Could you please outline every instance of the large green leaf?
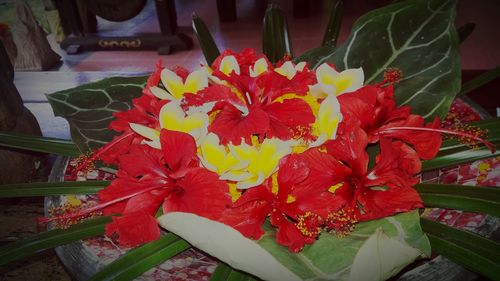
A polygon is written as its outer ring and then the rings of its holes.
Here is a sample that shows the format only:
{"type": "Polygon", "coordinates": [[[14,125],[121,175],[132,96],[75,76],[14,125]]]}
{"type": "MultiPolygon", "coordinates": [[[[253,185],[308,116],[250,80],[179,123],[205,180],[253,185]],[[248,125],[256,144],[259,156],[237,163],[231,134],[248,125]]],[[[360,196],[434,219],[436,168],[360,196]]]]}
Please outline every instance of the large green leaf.
{"type": "Polygon", "coordinates": [[[38,152],[49,153],[57,154],[67,156],[77,156],[81,154],[77,146],[72,142],[68,140],[53,138],[20,134],[13,133],[9,132],[0,132],[0,146],[9,148],[20,149],[38,152]]]}
{"type": "Polygon", "coordinates": [[[464,84],[461,91],[460,91],[459,95],[463,95],[468,93],[500,77],[500,66],[497,67],[491,70],[485,72],[464,84]]]}
{"type": "Polygon", "coordinates": [[[418,212],[414,211],[374,221],[359,223],[354,232],[343,239],[328,233],[322,233],[319,238],[313,245],[307,246],[299,253],[293,253],[287,248],[276,243],[274,229],[268,223],[264,226],[266,233],[261,240],[256,241],[245,238],[237,231],[225,225],[189,213],[170,213],[158,218],[161,225],[179,235],[195,246],[218,258],[233,267],[253,274],[265,280],[355,280],[359,274],[360,268],[369,268],[367,272],[372,280],[387,279],[418,257],[430,254],[430,247],[427,239],[420,229],[418,212]],[[368,258],[371,264],[366,264],[368,258]]]}
{"type": "Polygon", "coordinates": [[[435,207],[460,210],[481,213],[486,213],[495,216],[500,216],[500,188],[456,185],[430,184],[419,184],[414,187],[419,193],[426,207],[435,207]]]}
{"type": "Polygon", "coordinates": [[[41,233],[20,241],[8,244],[0,248],[0,266],[41,251],[52,248],[82,239],[98,235],[104,233],[105,224],[111,221],[111,217],[100,217],[98,218],[89,220],[72,226],[67,229],[54,229],[41,233]]]}
{"type": "Polygon", "coordinates": [[[270,62],[275,63],[284,58],[285,55],[291,56],[293,55],[289,31],[286,19],[282,10],[278,8],[275,4],[270,4],[265,14],[263,23],[262,38],[263,53],[266,55],[270,62]]]}
{"type": "Polygon", "coordinates": [[[0,198],[15,197],[46,196],[73,194],[96,194],[100,190],[109,185],[110,181],[71,181],[67,182],[52,182],[30,183],[0,185],[0,198]]]}
{"type": "Polygon", "coordinates": [[[210,281],[250,281],[257,280],[253,277],[243,272],[236,270],[232,269],[231,267],[226,264],[221,262],[219,264],[214,272],[210,278],[210,281]]]}
{"type": "Polygon", "coordinates": [[[421,219],[422,228],[429,237],[433,252],[441,254],[451,260],[467,268],[480,273],[493,280],[499,280],[500,272],[500,243],[485,238],[473,233],[453,228],[443,224],[425,219],[421,219]]]}
{"type": "Polygon", "coordinates": [[[108,129],[108,125],[115,118],[111,115],[116,112],[127,110],[131,108],[131,100],[140,96],[146,81],[146,77],[115,77],[105,79],[70,89],[54,93],[47,96],[55,115],[63,117],[69,121],[72,139],[82,152],[86,152],[99,147],[110,141],[117,134],[113,131],[108,129]]]}
{"type": "Polygon", "coordinates": [[[129,251],[118,259],[105,267],[100,271],[89,279],[89,281],[96,280],[133,280],[140,275],[150,269],[164,261],[182,252],[190,247],[188,243],[172,233],[167,234],[162,236],[157,240],[151,242],[130,251],[129,251]]]}
{"type": "Polygon", "coordinates": [[[395,97],[398,105],[411,105],[413,113],[422,114],[428,121],[437,115],[442,117],[447,113],[453,99],[460,89],[460,71],[458,41],[456,31],[453,25],[455,16],[455,0],[408,0],[386,6],[363,15],[354,25],[351,34],[345,43],[335,51],[319,60],[315,60],[311,67],[316,67],[325,62],[333,63],[340,70],[351,68],[362,67],[365,74],[365,83],[374,83],[382,81],[384,72],[388,68],[397,68],[401,70],[404,77],[395,87],[395,97]]]}

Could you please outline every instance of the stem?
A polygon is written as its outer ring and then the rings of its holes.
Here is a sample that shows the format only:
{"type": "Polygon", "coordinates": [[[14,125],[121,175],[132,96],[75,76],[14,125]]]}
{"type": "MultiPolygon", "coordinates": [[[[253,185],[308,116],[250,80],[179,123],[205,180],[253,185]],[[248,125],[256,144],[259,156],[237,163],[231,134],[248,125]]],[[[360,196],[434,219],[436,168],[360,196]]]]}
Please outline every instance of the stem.
{"type": "Polygon", "coordinates": [[[39,218],[38,223],[45,223],[56,220],[67,219],[74,218],[86,215],[93,212],[100,210],[106,207],[122,201],[153,190],[163,188],[168,188],[171,186],[160,185],[162,186],[154,186],[126,195],[104,203],[99,204],[89,208],[72,213],[53,217],[45,217],[39,218]]]}
{"type": "Polygon", "coordinates": [[[393,127],[382,130],[377,133],[380,134],[388,133],[391,131],[405,130],[420,131],[432,132],[458,136],[462,137],[469,138],[482,143],[493,153],[497,150],[496,149],[495,145],[481,138],[471,134],[451,130],[443,129],[430,128],[416,127],[407,127],[404,126],[400,127],[393,127]]]}

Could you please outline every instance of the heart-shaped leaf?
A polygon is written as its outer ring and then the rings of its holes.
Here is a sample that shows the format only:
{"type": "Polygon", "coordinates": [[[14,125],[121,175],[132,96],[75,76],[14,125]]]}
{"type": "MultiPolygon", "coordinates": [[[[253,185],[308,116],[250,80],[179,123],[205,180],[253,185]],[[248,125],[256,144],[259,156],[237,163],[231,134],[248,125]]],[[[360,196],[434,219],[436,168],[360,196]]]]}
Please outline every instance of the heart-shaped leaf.
{"type": "Polygon", "coordinates": [[[404,78],[395,86],[395,95],[398,105],[412,105],[412,112],[423,115],[427,120],[431,120],[434,116],[444,116],[447,112],[452,101],[460,89],[460,71],[458,41],[457,33],[453,25],[455,16],[455,0],[410,0],[393,4],[370,12],[361,17],[354,25],[351,34],[345,43],[334,52],[319,59],[313,58],[311,67],[316,67],[325,62],[333,63],[339,70],[362,67],[366,78],[365,84],[372,84],[383,80],[384,71],[389,68],[396,68],[401,70],[404,78]]]}
{"type": "Polygon", "coordinates": [[[319,238],[313,245],[307,246],[299,253],[291,253],[288,248],[275,243],[274,228],[268,224],[264,225],[266,233],[259,241],[249,240],[232,228],[223,224],[190,213],[169,213],[162,216],[158,219],[161,225],[185,239],[194,246],[203,250],[220,259],[234,268],[245,271],[265,280],[355,280],[357,274],[352,272],[357,268],[365,267],[366,256],[372,256],[370,262],[376,265],[376,272],[370,272],[377,280],[390,277],[403,267],[410,263],[419,256],[430,255],[430,247],[427,238],[420,229],[418,212],[414,211],[382,219],[358,224],[355,231],[346,237],[341,238],[328,233],[322,233],[319,238]],[[388,251],[400,258],[384,258],[388,251]],[[383,247],[383,251],[376,250],[378,246],[383,247]],[[397,249],[397,254],[392,251],[397,249]]]}
{"type": "Polygon", "coordinates": [[[146,82],[146,77],[114,77],[101,80],[97,82],[87,84],[74,88],[54,93],[47,96],[55,115],[62,117],[69,121],[72,139],[82,152],[86,152],[98,148],[111,140],[117,134],[113,131],[108,129],[108,125],[114,118],[113,113],[130,109],[132,99],[139,97],[146,82]]]}

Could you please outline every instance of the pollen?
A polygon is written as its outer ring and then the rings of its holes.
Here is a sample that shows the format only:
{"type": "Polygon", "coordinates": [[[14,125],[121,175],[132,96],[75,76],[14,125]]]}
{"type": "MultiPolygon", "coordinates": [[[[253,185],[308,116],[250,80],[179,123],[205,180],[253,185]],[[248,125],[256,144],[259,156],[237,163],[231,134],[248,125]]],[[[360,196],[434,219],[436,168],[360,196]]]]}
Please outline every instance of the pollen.
{"type": "Polygon", "coordinates": [[[336,212],[333,212],[328,215],[326,221],[326,227],[330,232],[334,233],[339,237],[345,237],[355,229],[355,226],[358,221],[357,217],[353,209],[349,209],[343,210],[343,209],[336,212]]]}
{"type": "Polygon", "coordinates": [[[451,136],[459,142],[469,147],[474,149],[478,149],[481,143],[477,139],[487,139],[488,130],[466,124],[457,124],[452,127],[452,130],[456,132],[462,134],[451,136]]]}
{"type": "Polygon", "coordinates": [[[293,195],[289,194],[287,198],[286,204],[287,203],[289,204],[295,202],[296,200],[296,199],[293,195]]]}
{"type": "Polygon", "coordinates": [[[398,82],[403,78],[403,74],[401,70],[402,69],[394,68],[387,68],[384,73],[384,78],[383,82],[384,84],[388,83],[389,84],[393,84],[398,82]]]}
{"type": "Polygon", "coordinates": [[[43,224],[51,221],[53,228],[66,229],[73,225],[88,219],[96,217],[102,215],[102,211],[88,212],[82,212],[82,214],[78,216],[74,216],[72,215],[78,213],[81,211],[92,206],[91,202],[87,204],[82,204],[78,206],[75,206],[70,203],[67,203],[60,206],[50,208],[48,211],[49,217],[38,218],[38,223],[43,224]]]}
{"type": "Polygon", "coordinates": [[[343,182],[339,183],[338,183],[332,186],[328,189],[329,192],[334,193],[335,193],[335,192],[338,188],[342,187],[343,183],[343,182]]]}
{"type": "Polygon", "coordinates": [[[303,215],[299,215],[298,217],[298,221],[296,224],[297,229],[306,237],[311,238],[315,238],[319,235],[321,231],[321,227],[320,227],[323,223],[323,219],[318,215],[309,211],[308,211],[303,215]]]}
{"type": "Polygon", "coordinates": [[[95,158],[95,154],[91,152],[88,153],[84,154],[83,154],[76,159],[76,170],[75,168],[76,173],[81,172],[85,175],[90,171],[95,169],[95,163],[94,165],[95,158]]]}

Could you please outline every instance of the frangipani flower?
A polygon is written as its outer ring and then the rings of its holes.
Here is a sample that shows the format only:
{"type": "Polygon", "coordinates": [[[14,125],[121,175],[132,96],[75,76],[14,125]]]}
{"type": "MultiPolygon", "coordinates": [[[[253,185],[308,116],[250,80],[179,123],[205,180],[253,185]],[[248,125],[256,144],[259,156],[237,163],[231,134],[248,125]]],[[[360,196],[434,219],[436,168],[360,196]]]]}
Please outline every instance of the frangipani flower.
{"type": "Polygon", "coordinates": [[[254,65],[249,68],[249,72],[251,77],[256,77],[265,72],[268,71],[269,67],[269,65],[266,59],[264,58],[259,58],[254,64],[254,65]]]}
{"type": "Polygon", "coordinates": [[[240,68],[238,63],[235,57],[231,55],[230,56],[226,56],[222,59],[220,64],[219,69],[221,72],[228,76],[233,72],[238,75],[240,74],[240,68]]]}
{"type": "MultiPolygon", "coordinates": [[[[160,111],[159,118],[160,128],[187,133],[194,137],[198,141],[207,134],[207,129],[209,118],[207,114],[199,112],[193,112],[187,115],[176,102],[170,102],[162,107],[160,111]]],[[[145,143],[155,148],[160,149],[159,140],[160,131],[149,127],[134,123],[130,123],[131,128],[140,135],[148,139],[145,143]]]]}
{"type": "Polygon", "coordinates": [[[296,65],[295,65],[290,61],[286,61],[284,64],[279,67],[274,69],[276,72],[286,77],[290,80],[295,76],[298,71],[303,71],[304,67],[306,66],[306,62],[301,62],[296,65]]]}
{"type": "Polygon", "coordinates": [[[341,72],[337,72],[334,68],[326,63],[324,63],[317,68],[316,71],[317,84],[311,87],[310,88],[312,94],[318,98],[324,98],[329,95],[340,95],[344,93],[352,92],[362,87],[364,80],[364,74],[362,68],[351,69],[347,69],[341,72]]]}
{"type": "Polygon", "coordinates": [[[242,162],[248,164],[241,169],[232,169],[221,178],[237,182],[237,187],[240,189],[247,189],[261,184],[277,170],[280,159],[292,152],[292,142],[288,141],[282,141],[278,139],[273,138],[269,139],[265,139],[260,145],[249,145],[243,142],[239,146],[229,145],[230,152],[242,162]]]}
{"type": "Polygon", "coordinates": [[[239,159],[232,153],[229,150],[226,146],[220,144],[220,139],[216,134],[210,133],[201,141],[200,148],[200,158],[204,166],[209,170],[215,172],[220,175],[224,176],[228,171],[242,169],[248,166],[248,161],[242,161],[239,159]]]}
{"type": "Polygon", "coordinates": [[[319,138],[309,146],[314,147],[321,145],[328,140],[335,139],[338,126],[341,121],[343,117],[340,110],[340,106],[336,96],[334,95],[330,95],[324,99],[320,105],[319,111],[314,126],[314,131],[319,138]]]}
{"type": "Polygon", "coordinates": [[[202,70],[199,70],[191,72],[184,81],[181,77],[174,72],[166,68],[161,71],[161,80],[167,91],[156,86],[151,87],[150,90],[154,95],[160,99],[169,100],[178,100],[182,99],[185,93],[195,93],[204,88],[208,86],[208,77],[206,72],[202,70]]]}

